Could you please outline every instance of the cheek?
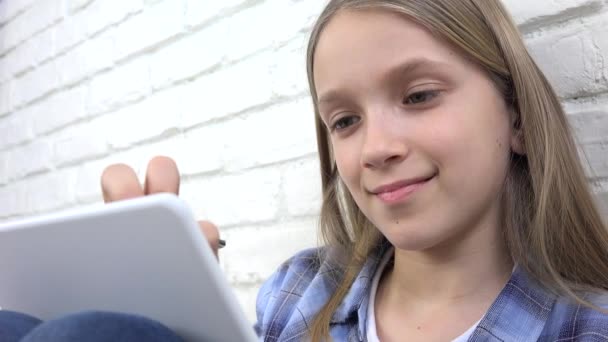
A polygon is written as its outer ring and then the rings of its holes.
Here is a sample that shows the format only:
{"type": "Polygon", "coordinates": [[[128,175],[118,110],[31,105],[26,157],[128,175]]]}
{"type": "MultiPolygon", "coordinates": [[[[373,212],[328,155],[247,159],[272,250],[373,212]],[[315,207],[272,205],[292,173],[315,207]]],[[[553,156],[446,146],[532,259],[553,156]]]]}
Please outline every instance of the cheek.
{"type": "Polygon", "coordinates": [[[446,122],[435,126],[438,131],[430,149],[435,150],[436,157],[444,171],[452,184],[459,184],[460,189],[477,189],[488,187],[493,191],[504,182],[509,156],[510,146],[510,138],[508,122],[497,113],[486,112],[476,117],[446,122]]]}
{"type": "Polygon", "coordinates": [[[359,186],[360,180],[360,153],[357,153],[357,148],[351,144],[341,142],[332,144],[337,168],[340,176],[350,192],[354,196],[359,186]]]}

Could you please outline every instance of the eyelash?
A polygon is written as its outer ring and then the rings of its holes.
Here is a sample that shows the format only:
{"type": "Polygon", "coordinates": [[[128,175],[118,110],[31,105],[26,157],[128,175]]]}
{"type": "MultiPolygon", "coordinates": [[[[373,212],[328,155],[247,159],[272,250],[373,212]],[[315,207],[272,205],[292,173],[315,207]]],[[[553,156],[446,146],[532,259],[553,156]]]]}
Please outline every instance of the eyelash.
{"type": "Polygon", "coordinates": [[[423,91],[418,91],[411,94],[404,99],[403,102],[404,105],[419,105],[430,101],[434,99],[439,95],[440,91],[438,90],[421,90],[423,91]],[[413,103],[409,103],[407,102],[415,96],[419,96],[424,94],[425,98],[425,99],[420,102],[413,103]]]}
{"type": "Polygon", "coordinates": [[[341,118],[335,121],[331,126],[331,131],[340,131],[345,129],[359,122],[360,118],[356,116],[352,115],[348,115],[341,118]],[[352,122],[348,125],[347,121],[353,121],[351,120],[356,120],[354,123],[352,122]],[[342,127],[338,127],[342,124],[346,124],[348,126],[342,127]]]}
{"type": "MultiPolygon", "coordinates": [[[[404,98],[403,103],[405,105],[420,105],[430,101],[434,99],[439,95],[440,91],[438,90],[424,90],[415,92],[404,98]],[[409,102],[413,97],[422,95],[425,97],[422,101],[413,103],[409,102]]],[[[341,118],[337,120],[331,125],[330,130],[331,132],[336,131],[341,131],[359,122],[360,118],[357,116],[352,115],[348,115],[341,118]],[[342,125],[347,125],[345,126],[339,127],[342,125]],[[352,122],[353,119],[356,122],[352,122]]]]}

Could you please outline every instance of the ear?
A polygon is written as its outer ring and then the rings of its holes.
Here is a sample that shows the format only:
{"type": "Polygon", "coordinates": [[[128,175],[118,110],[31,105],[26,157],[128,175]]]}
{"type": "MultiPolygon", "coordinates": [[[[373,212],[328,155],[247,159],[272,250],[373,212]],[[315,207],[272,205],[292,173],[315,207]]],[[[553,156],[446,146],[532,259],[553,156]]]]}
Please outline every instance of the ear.
{"type": "Polygon", "coordinates": [[[526,155],[525,148],[525,144],[524,140],[523,133],[522,123],[520,115],[516,111],[512,111],[511,115],[512,119],[512,127],[510,143],[511,150],[515,153],[521,155],[526,155]]]}
{"type": "Polygon", "coordinates": [[[523,139],[523,135],[521,130],[514,130],[510,140],[511,150],[515,153],[520,155],[524,155],[526,154],[523,139]]]}

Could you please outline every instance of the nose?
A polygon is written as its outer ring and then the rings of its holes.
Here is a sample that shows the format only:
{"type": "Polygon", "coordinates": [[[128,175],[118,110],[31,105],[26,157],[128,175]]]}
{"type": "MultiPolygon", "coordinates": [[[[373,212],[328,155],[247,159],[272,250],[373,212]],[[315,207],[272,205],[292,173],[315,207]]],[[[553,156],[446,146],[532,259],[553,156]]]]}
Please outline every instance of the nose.
{"type": "Polygon", "coordinates": [[[409,146],[403,133],[399,131],[399,127],[386,118],[380,117],[376,117],[367,121],[365,132],[365,138],[361,155],[361,165],[366,168],[373,169],[380,169],[400,162],[406,158],[410,151],[409,146]]]}

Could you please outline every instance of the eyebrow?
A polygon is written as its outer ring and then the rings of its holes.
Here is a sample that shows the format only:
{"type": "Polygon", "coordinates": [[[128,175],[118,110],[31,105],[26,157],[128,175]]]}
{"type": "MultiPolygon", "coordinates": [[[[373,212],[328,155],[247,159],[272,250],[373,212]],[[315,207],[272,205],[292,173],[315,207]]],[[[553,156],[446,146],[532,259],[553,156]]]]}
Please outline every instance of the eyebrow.
{"type": "MultiPolygon", "coordinates": [[[[397,77],[401,78],[419,70],[429,70],[444,69],[450,67],[447,63],[436,61],[426,58],[415,58],[399,64],[388,69],[383,76],[383,79],[388,80],[397,77]]],[[[338,89],[332,89],[321,95],[318,99],[318,105],[326,104],[342,100],[343,93],[338,89]]]]}

